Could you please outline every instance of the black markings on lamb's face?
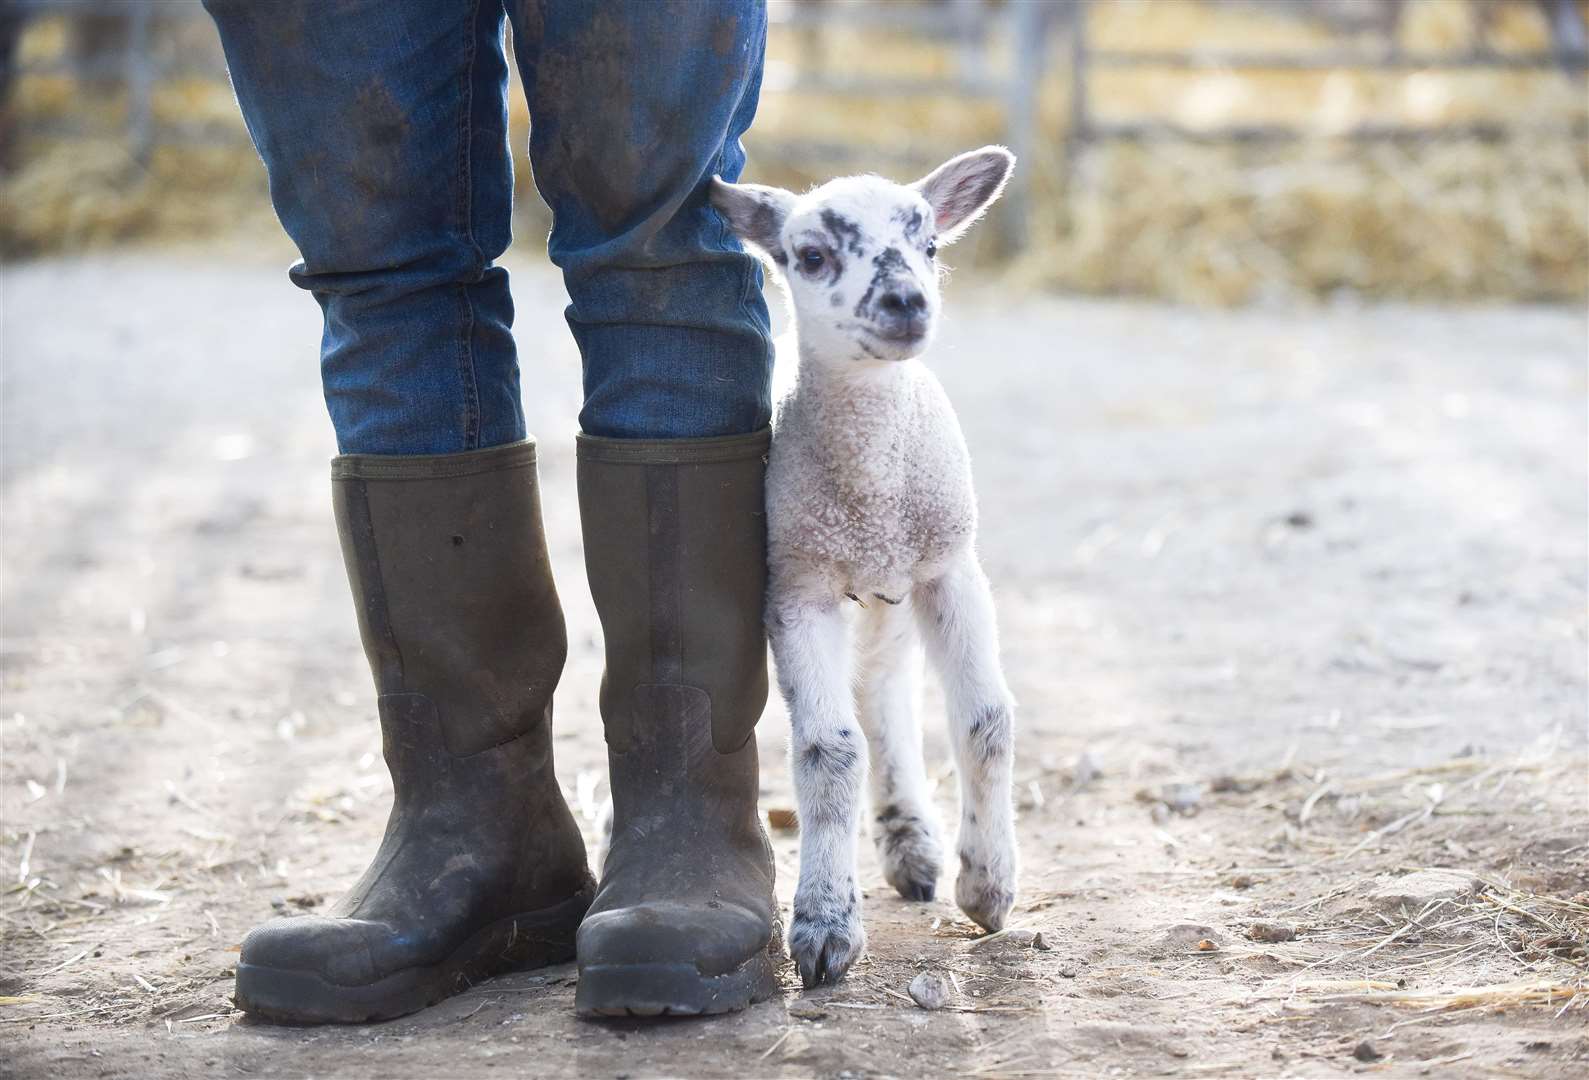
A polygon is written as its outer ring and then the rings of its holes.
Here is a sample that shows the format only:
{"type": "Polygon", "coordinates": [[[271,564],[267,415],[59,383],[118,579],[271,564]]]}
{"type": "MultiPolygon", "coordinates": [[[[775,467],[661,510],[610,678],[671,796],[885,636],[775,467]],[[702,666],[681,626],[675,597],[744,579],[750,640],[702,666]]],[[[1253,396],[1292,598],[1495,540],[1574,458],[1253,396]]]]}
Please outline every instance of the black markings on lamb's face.
{"type": "Polygon", "coordinates": [[[899,249],[895,247],[887,247],[872,260],[874,270],[870,283],[853,312],[858,319],[870,317],[870,308],[878,290],[902,281],[914,282],[914,275],[899,249]]]}
{"type": "Polygon", "coordinates": [[[880,275],[909,274],[909,268],[901,252],[895,247],[888,247],[876,256],[872,262],[876,272],[873,279],[880,275]]]}
{"type": "Polygon", "coordinates": [[[823,225],[833,238],[833,247],[837,250],[847,251],[851,256],[861,257],[864,251],[863,234],[861,228],[850,218],[832,209],[823,209],[820,216],[823,225]]]}
{"type": "Polygon", "coordinates": [[[793,264],[803,277],[833,287],[837,286],[845,270],[845,258],[833,248],[832,238],[818,230],[808,229],[793,240],[793,264]]]}
{"type": "Polygon", "coordinates": [[[926,222],[926,218],[920,207],[901,207],[894,212],[892,220],[902,226],[904,236],[908,240],[917,242],[924,247],[927,239],[923,232],[926,222]]]}

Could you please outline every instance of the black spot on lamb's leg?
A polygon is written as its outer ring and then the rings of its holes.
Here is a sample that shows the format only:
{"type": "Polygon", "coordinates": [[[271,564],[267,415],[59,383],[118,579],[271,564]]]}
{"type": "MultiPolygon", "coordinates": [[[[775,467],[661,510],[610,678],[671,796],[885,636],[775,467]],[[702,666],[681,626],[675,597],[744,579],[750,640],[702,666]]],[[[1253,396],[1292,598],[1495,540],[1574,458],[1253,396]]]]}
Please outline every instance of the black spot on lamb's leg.
{"type": "Polygon", "coordinates": [[[825,743],[813,742],[803,752],[803,763],[809,769],[821,771],[832,777],[847,775],[859,763],[859,756],[853,745],[853,739],[848,731],[842,731],[837,734],[835,741],[825,743]]]}
{"type": "Polygon", "coordinates": [[[971,748],[978,761],[985,764],[1011,751],[1011,720],[1008,708],[1002,704],[985,705],[977,710],[968,729],[971,748]]]}
{"type": "Polygon", "coordinates": [[[873,597],[880,600],[890,605],[897,605],[902,602],[902,598],[891,598],[880,593],[873,592],[873,597]]]}
{"type": "Polygon", "coordinates": [[[844,595],[849,599],[855,602],[864,608],[867,607],[866,603],[856,594],[852,592],[846,592],[844,595]]]}

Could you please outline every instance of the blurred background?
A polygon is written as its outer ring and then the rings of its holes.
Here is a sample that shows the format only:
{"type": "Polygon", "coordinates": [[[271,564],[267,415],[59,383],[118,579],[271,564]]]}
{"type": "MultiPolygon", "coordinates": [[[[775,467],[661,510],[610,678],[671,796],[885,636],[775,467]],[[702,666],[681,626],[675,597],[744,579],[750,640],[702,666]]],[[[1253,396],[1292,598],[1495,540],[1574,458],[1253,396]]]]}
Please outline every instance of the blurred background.
{"type": "MultiPolygon", "coordinates": [[[[954,151],[992,140],[1010,144],[1024,160],[996,230],[980,230],[961,262],[995,259],[1018,282],[1086,293],[1146,296],[1210,306],[1347,294],[1434,299],[1584,300],[1589,259],[1589,97],[1586,93],[1586,11],[1582,0],[1031,0],[774,0],[765,91],[749,144],[751,178],[797,187],[848,170],[913,177],[954,151]]],[[[274,235],[262,176],[232,98],[213,28],[197,2],[6,0],[0,7],[2,202],[0,249],[8,257],[241,230],[274,235]]],[[[520,154],[521,242],[542,243],[546,221],[520,154]]],[[[514,143],[523,146],[528,120],[521,95],[513,95],[514,143]]]]}

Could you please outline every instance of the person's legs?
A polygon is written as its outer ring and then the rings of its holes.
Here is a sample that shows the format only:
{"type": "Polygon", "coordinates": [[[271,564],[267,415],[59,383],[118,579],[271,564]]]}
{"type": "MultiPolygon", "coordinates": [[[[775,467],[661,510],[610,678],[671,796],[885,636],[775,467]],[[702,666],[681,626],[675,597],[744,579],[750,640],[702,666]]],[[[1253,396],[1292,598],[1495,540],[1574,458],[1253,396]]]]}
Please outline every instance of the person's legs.
{"type": "Polygon", "coordinates": [[[471,3],[369,0],[205,0],[218,26],[234,85],[249,131],[267,167],[273,205],[303,258],[291,271],[292,281],[315,294],[325,313],[321,358],[325,397],[342,453],[417,454],[468,451],[525,437],[506,271],[493,265],[510,240],[512,178],[507,136],[507,67],[501,43],[501,0],[471,3]]]}
{"type": "Polygon", "coordinates": [[[304,256],[292,274],[325,308],[323,367],[327,401],[343,454],[333,462],[333,502],[363,643],[373,672],[394,803],[380,850],[361,880],[323,915],[269,921],[245,937],[237,967],[236,1002],[250,1014],[297,1022],[376,1020],[414,1011],[497,971],[567,961],[594,890],[580,835],[557,786],[551,755],[551,699],[566,656],[566,636],[542,530],[533,443],[524,439],[505,274],[490,264],[508,242],[510,187],[500,0],[473,3],[292,0],[209,0],[250,131],[267,165],[275,208],[304,256]]]}
{"type": "Polygon", "coordinates": [[[530,151],[536,185],[555,216],[548,250],[563,274],[572,301],[566,316],[582,353],[585,397],[579,424],[587,435],[616,438],[687,438],[749,433],[769,424],[772,349],[760,270],[706,199],[706,183],[714,173],[733,181],[745,166],[740,137],[754,119],[761,79],[767,17],[761,0],[717,0],[713,3],[618,0],[597,4],[552,0],[511,2],[516,48],[532,116],[530,151]]]}
{"type": "Polygon", "coordinates": [[[537,184],[555,213],[550,249],[570,289],[568,320],[583,354],[585,393],[578,450],[578,481],[588,577],[604,631],[606,662],[601,698],[614,802],[613,836],[597,896],[579,932],[577,1010],[589,1014],[715,1013],[743,1007],[776,993],[780,941],[771,852],[757,814],[758,768],[754,729],[767,695],[766,648],[761,616],[766,569],[763,499],[771,352],[759,270],[705,199],[710,176],[737,177],[744,162],[738,139],[756,110],[766,16],[759,2],[669,3],[635,0],[597,4],[530,1],[516,6],[514,30],[531,109],[531,153],[537,184]]]}

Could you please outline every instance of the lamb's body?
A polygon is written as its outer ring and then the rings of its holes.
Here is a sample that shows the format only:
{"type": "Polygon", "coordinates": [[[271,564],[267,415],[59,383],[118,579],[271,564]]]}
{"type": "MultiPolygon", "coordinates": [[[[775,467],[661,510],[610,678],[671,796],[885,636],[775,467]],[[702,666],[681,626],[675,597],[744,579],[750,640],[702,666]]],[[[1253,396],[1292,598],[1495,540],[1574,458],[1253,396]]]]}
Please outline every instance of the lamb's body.
{"type": "Polygon", "coordinates": [[[943,681],[961,793],[956,902],[990,931],[1001,928],[1014,900],[1016,861],[1011,802],[1013,702],[1000,669],[992,594],[974,553],[977,518],[968,453],[953,411],[936,378],[919,359],[931,343],[938,301],[937,243],[953,240],[996,196],[1014,161],[1005,150],[990,148],[955,159],[910,188],[871,176],[840,179],[799,198],[777,189],[717,183],[712,199],[742,237],[763,248],[783,271],[798,335],[798,375],[775,420],[766,486],[769,540],[768,631],[792,727],[791,755],[801,830],[800,880],[795,895],[789,945],[806,985],[839,980],[865,946],[854,852],[870,756],[875,835],[888,881],[907,899],[932,900],[943,863],[915,708],[915,681],[922,644],[943,681]]]}
{"type": "Polygon", "coordinates": [[[780,403],[768,472],[769,554],[772,562],[798,564],[799,572],[825,578],[837,593],[869,601],[905,599],[915,584],[940,576],[953,558],[971,547],[976,529],[976,509],[969,458],[954,412],[938,380],[925,366],[914,363],[838,376],[815,365],[804,367],[792,392],[780,403]]]}

